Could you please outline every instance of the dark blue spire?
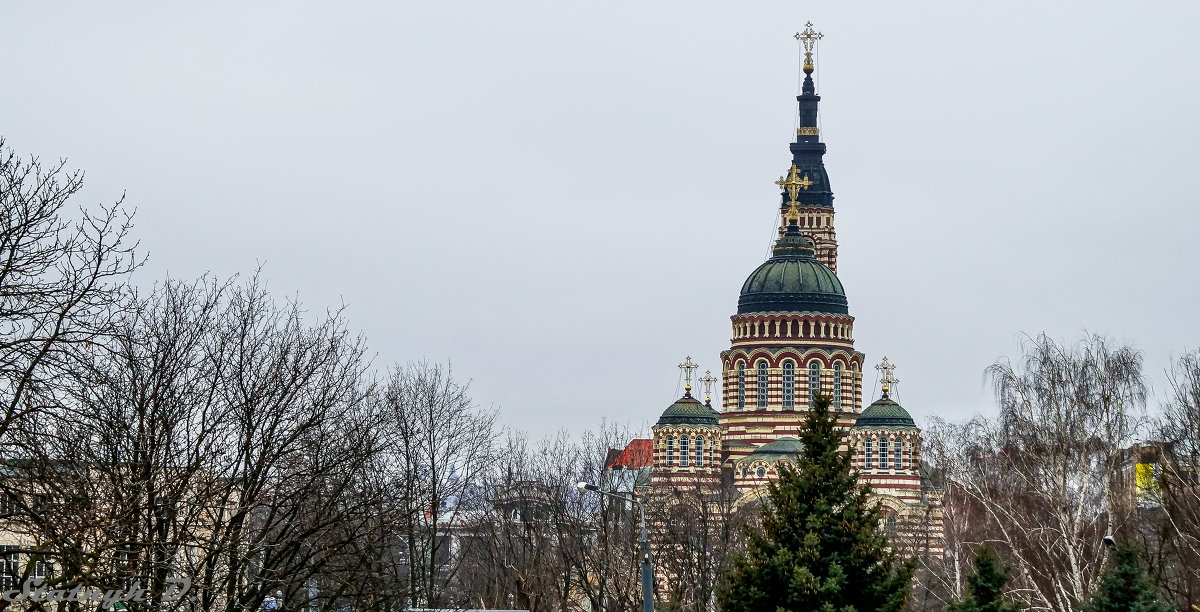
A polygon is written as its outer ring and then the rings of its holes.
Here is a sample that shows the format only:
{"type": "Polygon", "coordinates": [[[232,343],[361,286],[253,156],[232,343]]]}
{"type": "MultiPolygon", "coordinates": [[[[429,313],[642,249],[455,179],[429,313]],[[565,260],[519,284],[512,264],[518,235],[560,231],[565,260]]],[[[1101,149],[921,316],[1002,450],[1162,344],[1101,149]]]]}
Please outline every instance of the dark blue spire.
{"type": "MultiPolygon", "coordinates": [[[[833,197],[828,177],[823,162],[826,146],[820,139],[818,124],[818,111],[820,96],[816,94],[815,85],[812,77],[814,67],[808,55],[804,68],[805,77],[802,85],[801,94],[797,97],[798,105],[798,119],[796,139],[790,146],[792,161],[800,172],[812,181],[812,185],[800,192],[797,199],[801,206],[817,206],[833,208],[833,197]]],[[[789,198],[784,191],[781,195],[781,213],[787,211],[789,198]]]]}

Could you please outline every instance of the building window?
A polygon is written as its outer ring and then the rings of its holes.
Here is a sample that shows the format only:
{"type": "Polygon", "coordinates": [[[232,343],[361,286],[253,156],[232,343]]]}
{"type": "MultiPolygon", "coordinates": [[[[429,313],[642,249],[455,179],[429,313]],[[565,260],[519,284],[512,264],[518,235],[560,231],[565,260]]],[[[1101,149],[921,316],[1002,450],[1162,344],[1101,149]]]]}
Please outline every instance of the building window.
{"type": "Polygon", "coordinates": [[[50,561],[43,558],[33,562],[33,577],[45,580],[53,577],[54,569],[53,565],[50,561]]]}
{"type": "Polygon", "coordinates": [[[814,361],[809,364],[809,403],[810,407],[815,406],[815,401],[820,392],[820,365],[818,361],[814,361]]]}
{"type": "Polygon", "coordinates": [[[794,409],[795,385],[795,363],[789,359],[783,362],[782,385],[782,396],[783,408],[789,410],[794,409]]]}
{"type": "Polygon", "coordinates": [[[16,588],[20,574],[19,565],[19,553],[13,551],[17,548],[13,546],[0,546],[0,587],[7,591],[16,588]]]}
{"type": "Polygon", "coordinates": [[[737,363],[737,406],[739,410],[745,409],[746,392],[745,369],[745,364],[742,360],[737,363]]]}
{"type": "Polygon", "coordinates": [[[757,365],[757,404],[759,408],[763,408],[767,407],[769,389],[768,384],[768,370],[766,361],[759,361],[757,365]]]}
{"type": "Polygon", "coordinates": [[[833,391],[833,404],[834,408],[840,410],[842,407],[842,367],[841,362],[835,362],[834,366],[833,391]]]}
{"type": "Polygon", "coordinates": [[[765,478],[766,474],[766,468],[761,466],[756,469],[756,474],[758,478],[765,478]]]}
{"type": "Polygon", "coordinates": [[[674,437],[669,435],[666,439],[666,462],[668,467],[674,466],[674,437]]]}
{"type": "Polygon", "coordinates": [[[681,436],[679,449],[680,455],[680,466],[685,467],[689,465],[689,436],[681,436]]]}
{"type": "Polygon", "coordinates": [[[879,441],[879,451],[880,469],[889,469],[889,459],[888,440],[882,436],[879,441]]]}
{"type": "Polygon", "coordinates": [[[697,467],[704,467],[704,439],[698,435],[695,440],[695,463],[697,467]]]}
{"type": "Polygon", "coordinates": [[[873,457],[872,457],[874,441],[872,438],[867,438],[864,444],[864,453],[865,469],[871,469],[873,466],[873,457]]]}
{"type": "Polygon", "coordinates": [[[902,439],[897,439],[895,443],[894,458],[894,464],[896,469],[903,469],[903,458],[902,453],[904,446],[902,439]]]}

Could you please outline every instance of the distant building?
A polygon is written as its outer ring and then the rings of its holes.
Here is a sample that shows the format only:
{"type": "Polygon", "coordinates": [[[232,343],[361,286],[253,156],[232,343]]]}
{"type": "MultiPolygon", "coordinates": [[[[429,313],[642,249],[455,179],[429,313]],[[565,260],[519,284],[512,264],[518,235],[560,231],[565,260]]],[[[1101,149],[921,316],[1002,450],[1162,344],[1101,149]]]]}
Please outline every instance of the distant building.
{"type": "Polygon", "coordinates": [[[650,471],[653,460],[653,452],[652,439],[633,439],[623,450],[609,449],[605,464],[605,473],[603,486],[608,492],[633,493],[636,487],[649,485],[650,471]]]}

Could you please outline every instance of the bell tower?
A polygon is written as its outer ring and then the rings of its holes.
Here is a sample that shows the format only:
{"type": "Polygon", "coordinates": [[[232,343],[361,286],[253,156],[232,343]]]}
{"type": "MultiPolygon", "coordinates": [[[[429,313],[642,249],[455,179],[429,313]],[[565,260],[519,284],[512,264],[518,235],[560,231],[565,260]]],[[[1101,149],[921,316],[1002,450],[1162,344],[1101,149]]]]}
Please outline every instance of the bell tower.
{"type": "Polygon", "coordinates": [[[798,222],[801,232],[814,242],[815,258],[835,272],[837,271],[837,244],[834,223],[833,195],[823,161],[827,146],[820,140],[818,108],[821,98],[817,93],[813,75],[815,71],[814,58],[817,43],[824,35],[815,31],[810,20],[804,30],[795,34],[803,50],[803,80],[800,93],[797,97],[798,109],[795,140],[790,144],[791,166],[777,183],[782,188],[780,213],[784,218],[779,232],[786,230],[789,206],[793,201],[798,205],[798,222]]]}

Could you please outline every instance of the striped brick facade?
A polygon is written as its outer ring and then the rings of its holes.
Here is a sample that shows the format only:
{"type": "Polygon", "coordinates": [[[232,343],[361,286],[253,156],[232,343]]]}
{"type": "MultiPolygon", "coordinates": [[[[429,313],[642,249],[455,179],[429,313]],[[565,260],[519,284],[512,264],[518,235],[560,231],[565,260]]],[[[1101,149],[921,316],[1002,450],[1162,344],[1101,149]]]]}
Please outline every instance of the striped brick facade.
{"type": "Polygon", "coordinates": [[[717,425],[657,425],[652,428],[654,467],[652,474],[652,486],[691,489],[697,487],[715,487],[720,485],[722,464],[724,460],[723,449],[723,430],[717,425]],[[698,440],[703,444],[703,452],[698,455],[696,451],[698,440]]]}
{"type": "MultiPolygon", "coordinates": [[[[834,218],[835,212],[833,208],[819,207],[800,207],[798,222],[802,232],[814,242],[816,258],[835,272],[837,271],[837,250],[836,233],[834,227],[834,218]]],[[[779,230],[781,236],[787,223],[787,207],[785,206],[780,209],[784,219],[779,230]]]]}

